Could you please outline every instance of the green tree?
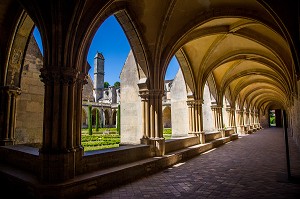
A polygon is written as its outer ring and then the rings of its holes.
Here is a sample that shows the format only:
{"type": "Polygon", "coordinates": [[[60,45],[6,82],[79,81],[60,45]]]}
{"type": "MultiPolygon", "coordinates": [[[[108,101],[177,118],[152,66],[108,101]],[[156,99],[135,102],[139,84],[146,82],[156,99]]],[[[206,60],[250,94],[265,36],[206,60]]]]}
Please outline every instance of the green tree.
{"type": "Polygon", "coordinates": [[[114,87],[117,88],[121,87],[120,86],[120,82],[118,81],[114,83],[114,87]]]}
{"type": "Polygon", "coordinates": [[[89,132],[88,130],[90,136],[91,134],[92,136],[92,107],[90,104],[88,107],[88,128],[89,132]]]}
{"type": "Polygon", "coordinates": [[[104,88],[108,88],[110,85],[108,82],[104,82],[104,88]]]}
{"type": "Polygon", "coordinates": [[[99,129],[99,112],[97,108],[96,111],[96,128],[95,126],[96,129],[94,130],[98,131],[99,129]]]}

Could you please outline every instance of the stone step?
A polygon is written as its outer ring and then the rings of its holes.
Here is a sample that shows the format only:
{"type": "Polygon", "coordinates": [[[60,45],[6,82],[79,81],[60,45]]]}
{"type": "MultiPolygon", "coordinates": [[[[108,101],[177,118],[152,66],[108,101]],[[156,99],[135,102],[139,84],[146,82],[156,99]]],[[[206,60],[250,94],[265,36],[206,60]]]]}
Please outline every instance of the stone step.
{"type": "Polygon", "coordinates": [[[45,184],[40,182],[37,177],[25,171],[0,164],[0,178],[6,178],[15,188],[22,187],[22,191],[28,195],[37,198],[75,198],[87,196],[90,194],[98,193],[117,186],[163,170],[173,165],[187,160],[195,156],[219,146],[238,138],[238,135],[235,134],[228,137],[218,139],[208,143],[195,145],[171,152],[161,157],[156,157],[148,158],[130,163],[120,165],[105,169],[102,169],[76,176],[75,178],[62,183],[54,184],[45,184]]]}

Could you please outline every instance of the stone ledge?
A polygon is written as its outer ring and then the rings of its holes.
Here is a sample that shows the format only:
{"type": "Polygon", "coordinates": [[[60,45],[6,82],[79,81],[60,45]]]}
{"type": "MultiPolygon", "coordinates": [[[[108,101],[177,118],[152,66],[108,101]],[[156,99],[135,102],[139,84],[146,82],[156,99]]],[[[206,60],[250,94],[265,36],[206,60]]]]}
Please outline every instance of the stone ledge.
{"type": "Polygon", "coordinates": [[[17,168],[21,168],[25,170],[34,174],[38,174],[39,170],[40,161],[39,160],[39,149],[37,148],[27,146],[23,145],[11,145],[9,146],[1,146],[0,149],[0,162],[2,163],[6,162],[5,163],[17,168]]]}
{"type": "Polygon", "coordinates": [[[160,171],[179,162],[185,161],[195,156],[233,140],[238,139],[238,135],[234,134],[229,137],[221,138],[208,143],[195,145],[169,153],[161,157],[155,157],[113,167],[113,168],[104,169],[76,176],[76,177],[63,183],[53,184],[44,184],[40,182],[36,176],[25,171],[0,164],[0,179],[9,183],[15,190],[19,188],[21,192],[18,192],[24,197],[28,195],[37,198],[75,198],[87,196],[90,194],[98,193],[117,186],[160,171]]]}
{"type": "Polygon", "coordinates": [[[220,131],[214,131],[210,132],[206,132],[205,135],[205,142],[210,142],[214,140],[218,139],[222,137],[222,132],[220,131]]]}

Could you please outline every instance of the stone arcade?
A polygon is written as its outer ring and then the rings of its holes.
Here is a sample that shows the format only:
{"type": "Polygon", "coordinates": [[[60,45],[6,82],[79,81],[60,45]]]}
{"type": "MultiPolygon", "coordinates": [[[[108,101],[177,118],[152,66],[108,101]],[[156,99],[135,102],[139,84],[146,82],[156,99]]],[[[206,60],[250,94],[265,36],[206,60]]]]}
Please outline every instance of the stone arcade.
{"type": "MultiPolygon", "coordinates": [[[[5,190],[13,192],[18,190],[38,198],[73,198],[86,195],[95,191],[102,191],[108,188],[155,172],[225,143],[238,138],[238,134],[253,133],[262,127],[267,129],[269,122],[269,110],[275,110],[278,127],[281,123],[281,109],[287,113],[289,133],[299,145],[300,139],[300,94],[299,37],[299,1],[257,0],[234,1],[220,0],[164,0],[102,0],[69,0],[6,0],[0,2],[0,145],[0,177],[5,190]],[[115,149],[85,153],[81,143],[83,86],[87,83],[89,66],[86,59],[90,44],[98,28],[111,15],[115,16],[122,27],[132,48],[121,74],[121,140],[125,145],[115,149]],[[27,52],[33,27],[39,27],[43,43],[44,56],[31,57],[27,52]],[[174,55],[177,59],[181,69],[172,83],[164,81],[167,66],[174,55]],[[163,124],[169,127],[171,122],[174,139],[166,141],[163,136],[163,124]],[[29,146],[16,144],[17,139],[27,139],[31,144],[42,139],[41,146],[29,146]],[[165,96],[165,87],[168,83],[172,87],[169,91],[170,101],[165,96]],[[34,67],[40,71],[40,75],[29,70],[34,67]],[[165,119],[171,115],[171,120],[165,119]]],[[[96,85],[96,99],[102,99],[102,86],[96,85]]],[[[96,75],[101,75],[103,71],[96,71],[96,75]]]]}

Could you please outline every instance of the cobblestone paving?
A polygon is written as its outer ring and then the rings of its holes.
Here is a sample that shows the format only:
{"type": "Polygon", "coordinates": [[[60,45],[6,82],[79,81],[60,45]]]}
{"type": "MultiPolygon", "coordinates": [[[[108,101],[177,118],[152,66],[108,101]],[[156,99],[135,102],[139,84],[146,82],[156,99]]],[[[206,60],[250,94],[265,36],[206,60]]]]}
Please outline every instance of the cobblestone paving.
{"type": "MultiPolygon", "coordinates": [[[[156,174],[140,179],[136,181],[105,192],[89,198],[109,198],[113,199],[136,198],[192,198],[190,199],[199,198],[240,198],[249,198],[253,199],[264,198],[268,199],[287,198],[300,198],[300,184],[293,182],[287,181],[286,167],[285,146],[283,129],[277,128],[263,129],[251,135],[241,137],[237,140],[224,145],[207,153],[198,156],[186,162],[179,163],[170,168],[156,174]]],[[[292,176],[300,176],[300,152],[293,141],[290,139],[290,148],[292,176]]]]}

